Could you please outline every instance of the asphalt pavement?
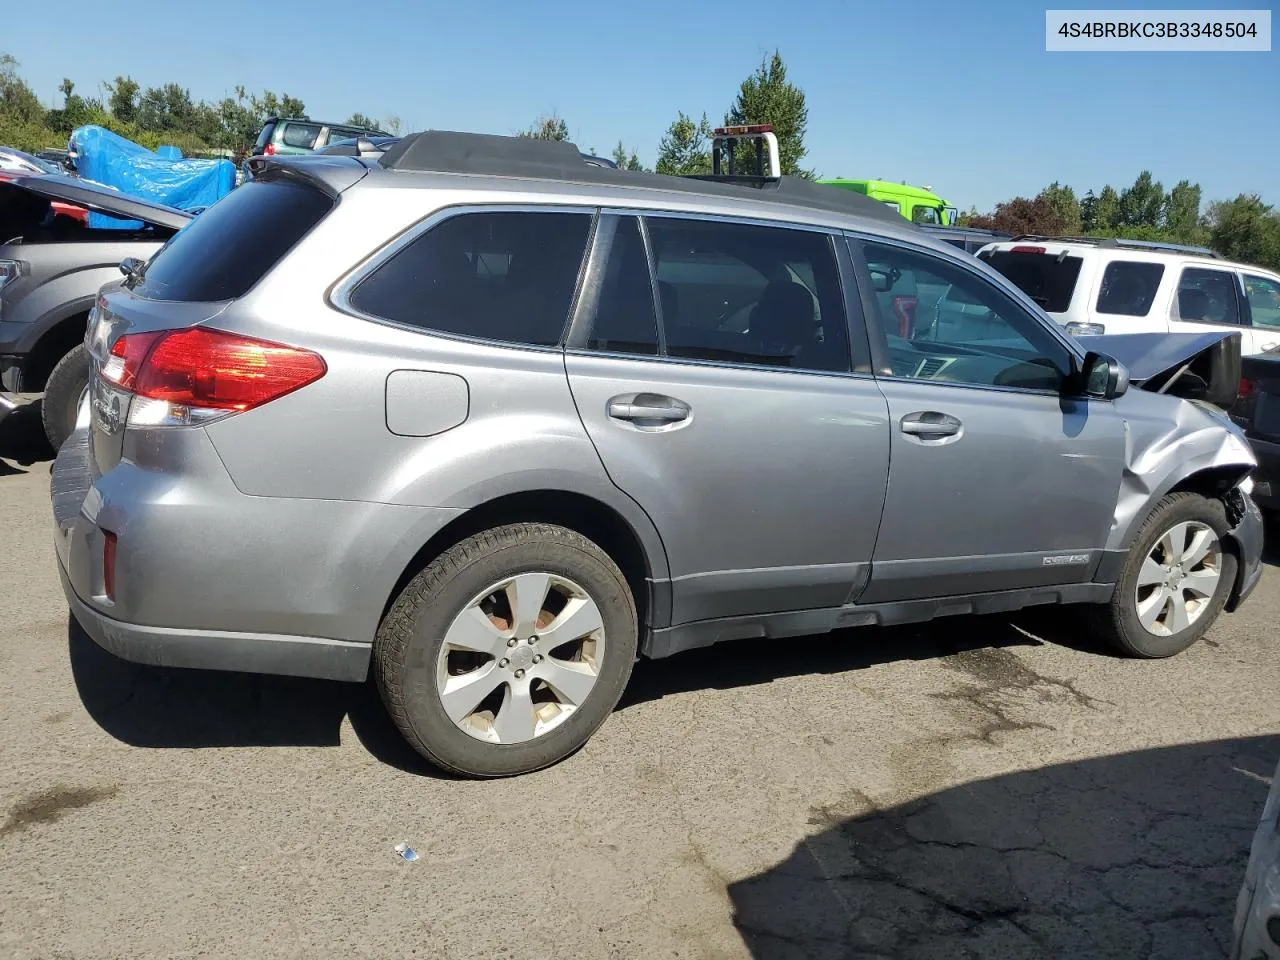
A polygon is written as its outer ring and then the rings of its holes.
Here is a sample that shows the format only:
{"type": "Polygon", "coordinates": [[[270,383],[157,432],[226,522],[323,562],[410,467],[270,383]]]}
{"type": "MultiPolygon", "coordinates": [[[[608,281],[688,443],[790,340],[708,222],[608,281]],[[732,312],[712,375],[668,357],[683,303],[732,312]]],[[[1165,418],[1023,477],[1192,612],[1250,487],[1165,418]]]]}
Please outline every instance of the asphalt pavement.
{"type": "Polygon", "coordinates": [[[139,667],[106,655],[68,619],[49,534],[48,465],[29,409],[0,425],[0,908],[0,957],[28,960],[219,957],[634,958],[1112,958],[1223,958],[1250,839],[1280,753],[1280,571],[1271,565],[1253,599],[1186,654],[1164,662],[1123,661],[1096,647],[1061,609],[713,648],[639,666],[622,705],[581,753],[543,773],[497,782],[463,782],[435,775],[400,743],[368,686],[139,667]],[[410,863],[394,851],[403,842],[420,855],[410,863]]]}

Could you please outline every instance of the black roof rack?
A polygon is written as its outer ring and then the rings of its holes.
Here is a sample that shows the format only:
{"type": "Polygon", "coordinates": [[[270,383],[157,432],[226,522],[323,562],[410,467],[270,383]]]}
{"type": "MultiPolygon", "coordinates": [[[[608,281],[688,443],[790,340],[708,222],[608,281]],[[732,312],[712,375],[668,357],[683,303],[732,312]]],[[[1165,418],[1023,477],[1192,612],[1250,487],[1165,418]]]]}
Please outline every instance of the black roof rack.
{"type": "Polygon", "coordinates": [[[385,169],[400,172],[460,173],[519,178],[563,180],[606,185],[643,187],[694,194],[741,199],[749,192],[757,199],[879,220],[909,228],[914,225],[883,204],[864,195],[794,177],[722,176],[673,176],[604,167],[589,163],[572,142],[433,130],[404,136],[376,161],[385,169]]]}
{"type": "Polygon", "coordinates": [[[1210,248],[1157,241],[1147,241],[1134,239],[1066,236],[1021,235],[1010,238],[1014,242],[1022,242],[1026,241],[1074,243],[1092,245],[1104,248],[1122,248],[1189,253],[1216,259],[1224,259],[1221,255],[1210,248]]]}

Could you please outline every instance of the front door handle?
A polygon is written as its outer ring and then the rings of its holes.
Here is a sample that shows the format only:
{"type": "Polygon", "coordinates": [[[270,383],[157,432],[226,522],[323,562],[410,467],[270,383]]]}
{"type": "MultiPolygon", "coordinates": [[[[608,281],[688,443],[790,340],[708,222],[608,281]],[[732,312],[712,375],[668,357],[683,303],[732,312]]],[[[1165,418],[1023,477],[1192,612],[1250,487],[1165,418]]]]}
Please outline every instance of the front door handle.
{"type": "Polygon", "coordinates": [[[905,415],[900,422],[900,430],[904,433],[925,441],[956,437],[961,433],[962,425],[960,420],[952,416],[934,411],[922,411],[905,415]]]}
{"type": "Polygon", "coordinates": [[[607,406],[607,413],[610,418],[629,422],[639,426],[651,426],[678,423],[688,419],[691,412],[689,405],[679,400],[664,395],[641,393],[614,397],[609,400],[607,406]]]}

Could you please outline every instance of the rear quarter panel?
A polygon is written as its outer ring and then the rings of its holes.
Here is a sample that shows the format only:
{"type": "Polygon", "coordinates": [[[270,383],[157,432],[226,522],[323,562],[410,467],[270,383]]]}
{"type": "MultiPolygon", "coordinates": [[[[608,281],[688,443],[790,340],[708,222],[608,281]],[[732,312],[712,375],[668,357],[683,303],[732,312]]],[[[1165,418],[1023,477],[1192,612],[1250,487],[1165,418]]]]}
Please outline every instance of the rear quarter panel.
{"type": "Polygon", "coordinates": [[[630,522],[650,554],[654,576],[664,577],[665,557],[653,526],[637,505],[612,485],[580,420],[570,392],[562,353],[557,349],[510,347],[445,337],[351,316],[329,304],[330,289],[395,233],[455,199],[446,192],[390,190],[351,190],[322,224],[289,253],[264,282],[216,318],[216,327],[317,350],[325,359],[328,373],[319,381],[260,408],[211,424],[207,432],[239,491],[255,496],[361,501],[432,508],[469,508],[508,494],[546,489],[585,494],[608,504],[630,522]],[[401,436],[388,427],[387,381],[397,370],[457,375],[467,383],[466,420],[433,436],[401,436]]]}

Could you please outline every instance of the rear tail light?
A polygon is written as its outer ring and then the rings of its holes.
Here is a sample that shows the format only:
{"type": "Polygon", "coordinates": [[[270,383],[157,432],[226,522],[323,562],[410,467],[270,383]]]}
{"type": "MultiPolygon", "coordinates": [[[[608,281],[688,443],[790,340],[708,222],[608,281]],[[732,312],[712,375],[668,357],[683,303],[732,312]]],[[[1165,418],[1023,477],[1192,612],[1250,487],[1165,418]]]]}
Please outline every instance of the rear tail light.
{"type": "Polygon", "coordinates": [[[1242,377],[1239,383],[1238,390],[1238,398],[1247,400],[1253,396],[1256,390],[1256,383],[1252,380],[1242,377]]]}
{"type": "Polygon", "coordinates": [[[892,298],[892,310],[898,324],[898,336],[909,339],[913,334],[915,329],[915,318],[918,299],[914,296],[899,295],[892,298]]]}
{"type": "Polygon", "coordinates": [[[273,142],[268,142],[263,149],[263,155],[272,156],[277,152],[273,142]]]}
{"type": "Polygon", "coordinates": [[[103,551],[103,590],[107,600],[115,601],[115,574],[117,547],[117,534],[107,531],[103,531],[104,536],[103,551]]]}
{"type": "Polygon", "coordinates": [[[213,329],[198,327],[127,335],[120,337],[113,345],[99,375],[110,384],[135,396],[129,412],[130,425],[193,425],[252,409],[295,391],[321,378],[328,370],[323,358],[312,351],[213,329]]]}

